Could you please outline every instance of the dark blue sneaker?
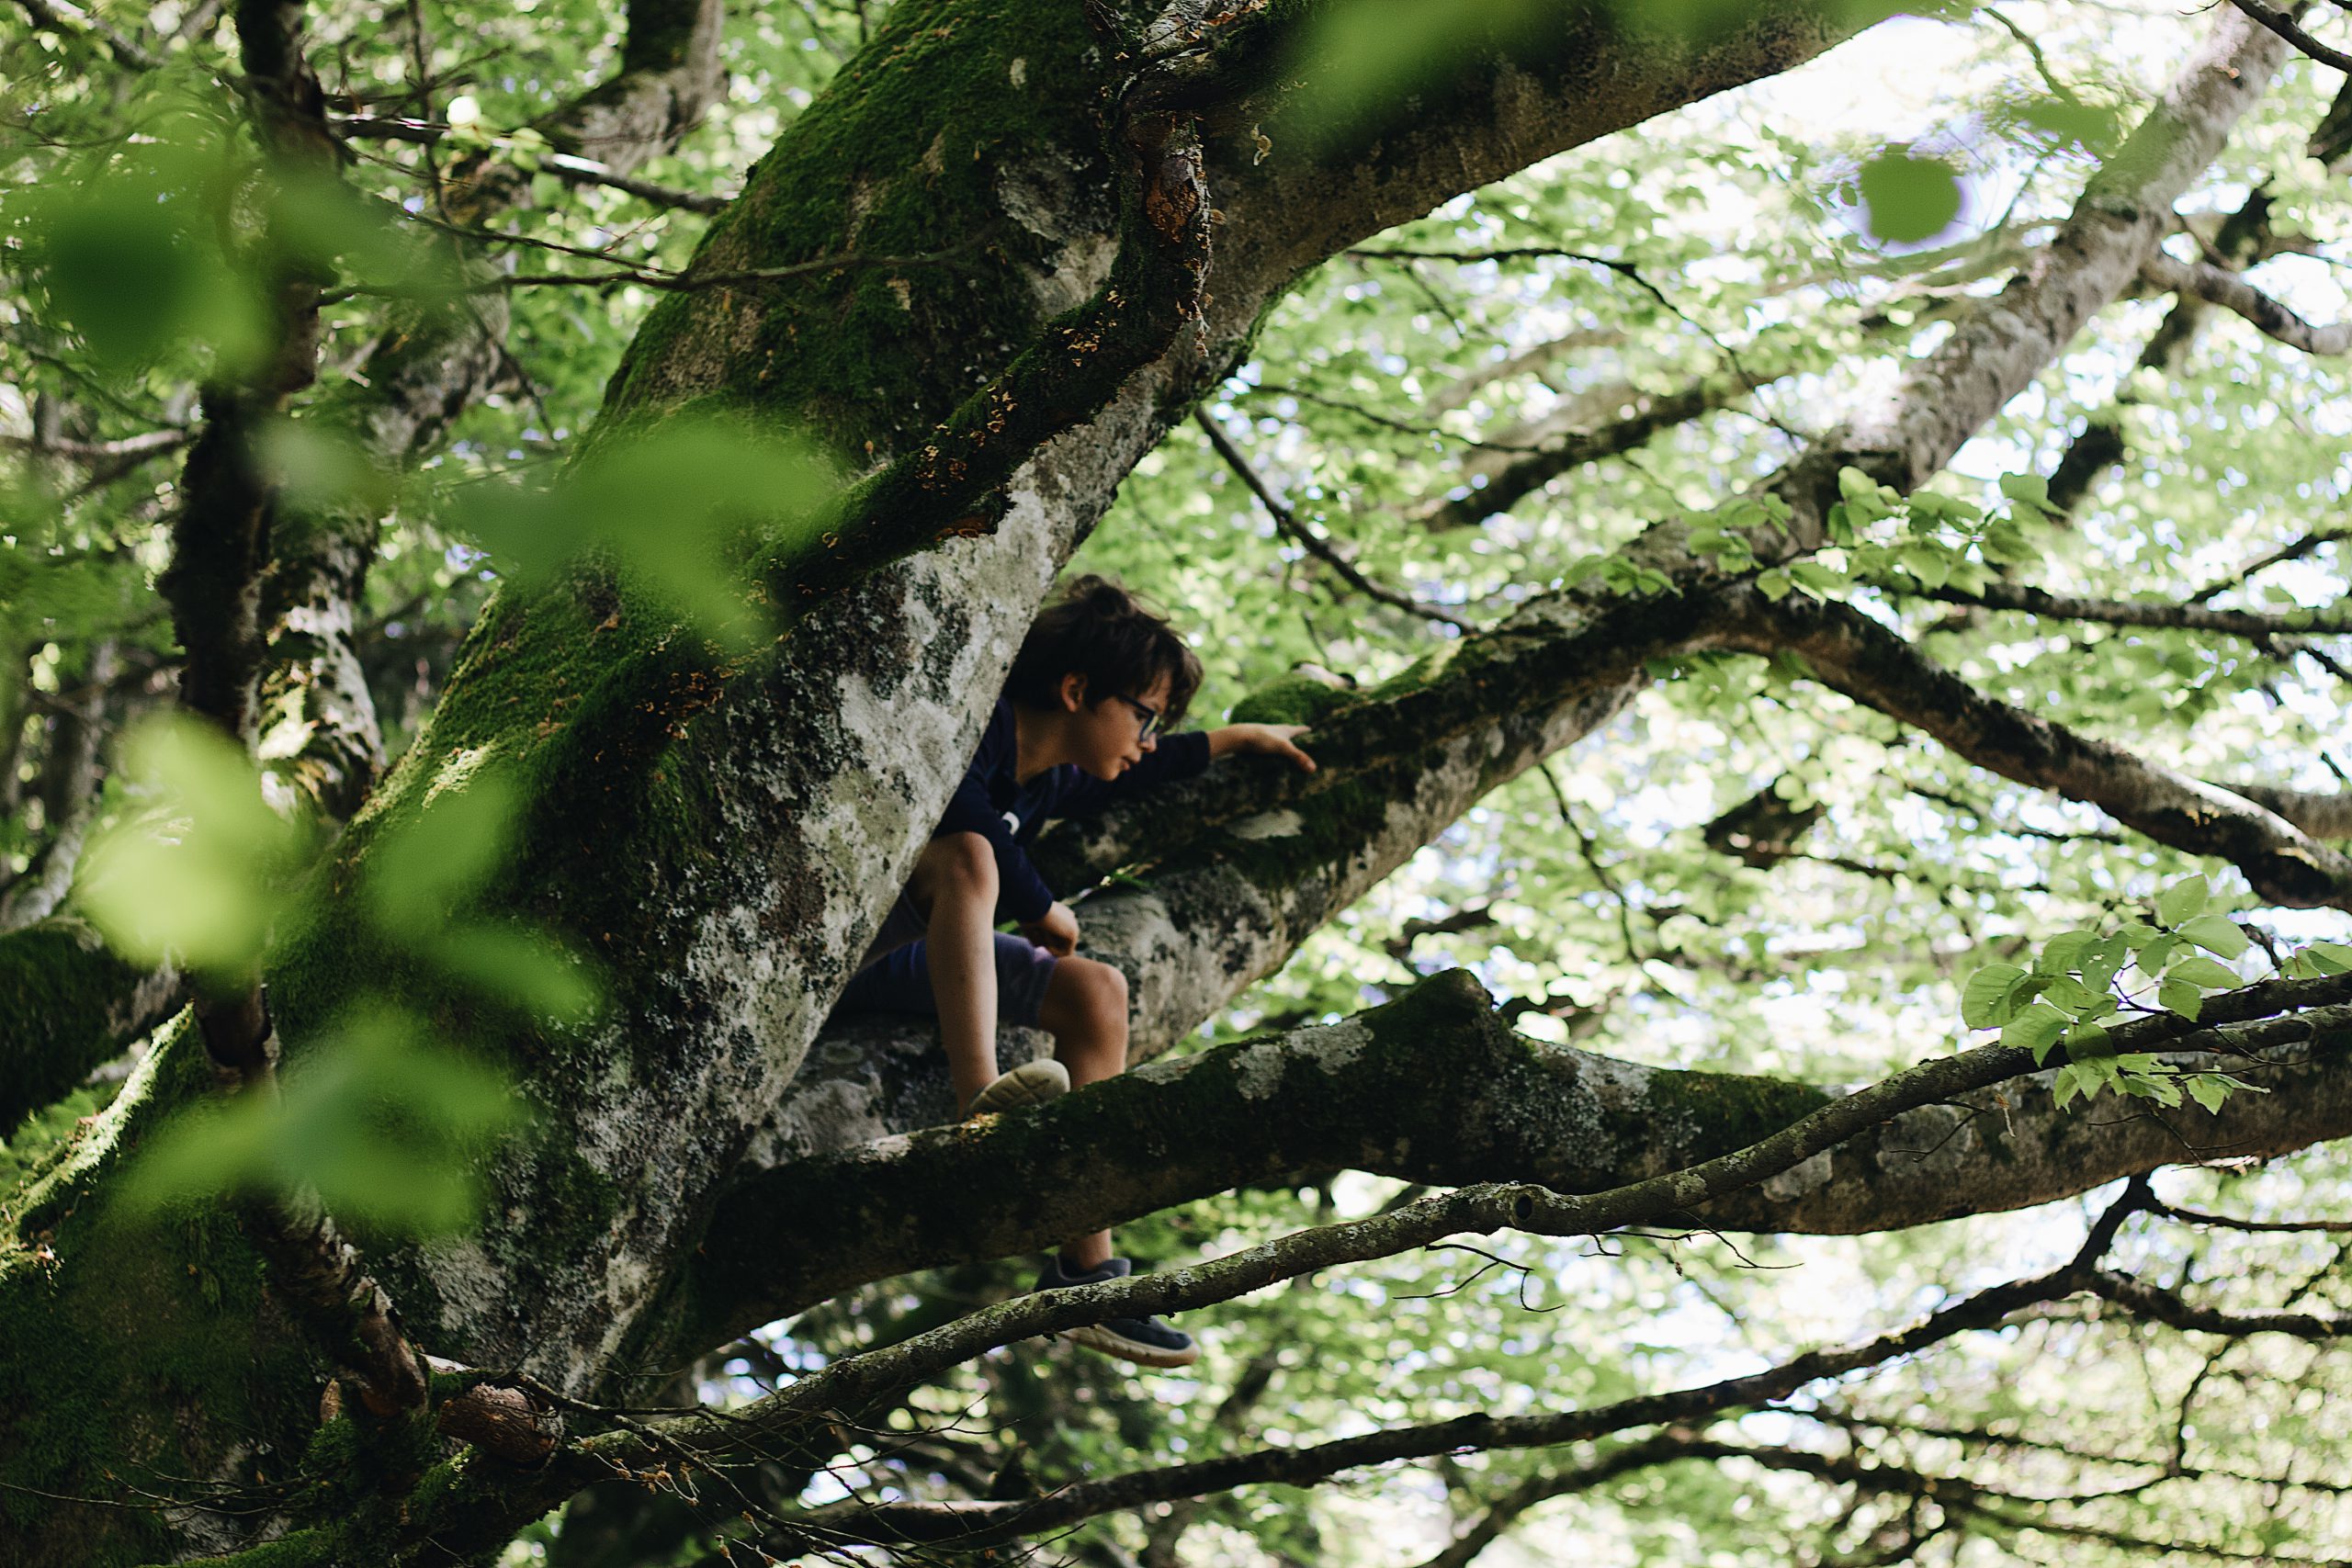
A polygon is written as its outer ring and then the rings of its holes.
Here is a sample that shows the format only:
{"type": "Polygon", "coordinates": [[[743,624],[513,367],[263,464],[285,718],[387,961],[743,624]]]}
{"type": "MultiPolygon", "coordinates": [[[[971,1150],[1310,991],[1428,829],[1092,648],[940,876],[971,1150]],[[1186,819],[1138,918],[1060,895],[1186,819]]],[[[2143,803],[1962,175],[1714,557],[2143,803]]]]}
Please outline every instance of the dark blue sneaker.
{"type": "MultiPolygon", "coordinates": [[[[1060,1331],[1075,1343],[1144,1366],[1166,1369],[1187,1367],[1198,1359],[1199,1349],[1191,1337],[1157,1317],[1120,1318],[1060,1331]]],[[[1035,1289],[1041,1291],[1102,1282],[1128,1276],[1134,1268],[1129,1258],[1113,1258],[1093,1269],[1077,1273],[1065,1272],[1059,1256],[1052,1256],[1039,1275],[1035,1289]]]]}

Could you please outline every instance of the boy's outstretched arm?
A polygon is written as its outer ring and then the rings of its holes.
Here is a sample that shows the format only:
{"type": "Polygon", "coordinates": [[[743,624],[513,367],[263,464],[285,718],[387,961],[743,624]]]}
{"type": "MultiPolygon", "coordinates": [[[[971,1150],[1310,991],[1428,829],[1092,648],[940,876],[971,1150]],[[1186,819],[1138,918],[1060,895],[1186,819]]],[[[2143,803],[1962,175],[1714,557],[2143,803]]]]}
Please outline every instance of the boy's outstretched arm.
{"type": "Polygon", "coordinates": [[[1207,732],[1211,760],[1226,755],[1252,753],[1285,758],[1303,771],[1313,772],[1317,766],[1310,755],[1296,744],[1295,738],[1306,732],[1307,726],[1245,723],[1230,725],[1207,732]]]}

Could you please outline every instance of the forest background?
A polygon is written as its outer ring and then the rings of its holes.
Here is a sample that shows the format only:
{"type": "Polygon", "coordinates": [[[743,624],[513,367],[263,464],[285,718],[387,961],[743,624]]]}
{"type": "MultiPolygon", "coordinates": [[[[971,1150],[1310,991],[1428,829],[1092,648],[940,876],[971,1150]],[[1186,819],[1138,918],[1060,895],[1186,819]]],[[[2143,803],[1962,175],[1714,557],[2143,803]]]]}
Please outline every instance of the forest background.
{"type": "MultiPolygon", "coordinates": [[[[1079,7],[685,5],[19,5],[0,42],[9,136],[0,387],[0,1105],[8,1133],[0,1514],[28,1561],[705,1562],[829,1553],[949,1560],[1006,1541],[1092,1563],[2336,1562],[2352,1555],[2341,1359],[2347,920],[2345,165],[2341,12],[2078,4],[1970,7],[1878,23],[1849,7],[1789,7],[1788,37],[1703,4],[1620,17],[1607,54],[1669,111],[1532,162],[1460,131],[1473,189],[1349,174],[1453,132],[1452,94],[1561,45],[1543,6],[1079,7]],[[496,763],[501,734],[638,745],[625,714],[898,626],[855,596],[913,549],[1006,599],[897,755],[797,742],[806,775],[769,787],[754,745],[707,776],[811,812],[870,770],[906,805],[816,880],[823,912],[888,886],[1062,547],[1022,542],[1014,469],[869,549],[852,524],[936,424],[1059,322],[1118,342],[1098,287],[1165,306],[1120,376],[1204,383],[1119,424],[1114,386],[1019,385],[1059,441],[1077,555],[1171,606],[1209,667],[1198,709],[1333,723],[1330,796],[1236,774],[1163,815],[1063,842],[1058,866],[1113,881],[1080,915],[1134,983],[1141,1054],[1215,1061],[973,1168],[940,1139],[840,1150],[938,1121],[939,1077],[920,1031],[818,1032],[826,968],[791,1018],[729,1012],[646,882],[557,807],[605,775],[496,763]],[[1191,1373],[1134,1374],[987,1316],[1069,1207],[1025,1213],[1031,1168],[1088,1183],[1209,1351],[1191,1373]],[[762,255],[738,196],[843,71],[920,73],[954,50],[1001,64],[967,139],[878,133],[846,227],[762,255]],[[1140,59],[1117,91],[1195,127],[1101,178],[1035,157],[1023,106],[1078,91],[1053,58],[1080,25],[1140,59]],[[802,290],[788,419],[633,418],[726,355],[711,300],[802,290]],[[652,1020],[672,1036],[755,1037],[710,1077],[750,1112],[648,1156],[675,1108],[640,1062],[597,1108],[548,1086],[607,1071],[600,1031],[652,1020]],[[519,605],[595,605],[566,636],[633,673],[545,700],[519,605]],[[966,1190],[1015,1217],[876,1242],[873,1213],[966,1190]],[[634,1228],[552,1150],[678,1191],[673,1218],[634,1228]],[[1555,1197],[1690,1170],[1710,1183],[1621,1221],[1555,1197]],[[1313,165],[1297,205],[1223,206],[1222,171],[1313,165]],[[1204,1152],[1168,1153],[1169,1104],[1235,1063],[1228,1111],[1183,1102],[1204,1152]],[[1813,1086],[1883,1085],[1833,1159],[1813,1086]],[[1604,1130],[1534,1114],[1560,1077],[1628,1114],[1604,1130]],[[2074,294],[2087,316],[2038,348],[2001,310],[2074,294]],[[2150,115],[2168,144],[2213,144],[2150,209],[2150,115]],[[987,302],[1009,253],[1034,275],[1021,310],[987,302]],[[888,182],[921,171],[932,208],[902,222],[888,182]],[[1464,1129],[1527,1115],[1539,1134],[1498,1149],[1464,1129]],[[1813,1126],[1736,1170],[1701,1162],[1813,1126]],[[1176,256],[1122,271],[1147,228],[1176,256]]],[[[655,714],[614,853],[688,867],[695,846],[653,822],[708,705],[690,694],[655,714]]]]}

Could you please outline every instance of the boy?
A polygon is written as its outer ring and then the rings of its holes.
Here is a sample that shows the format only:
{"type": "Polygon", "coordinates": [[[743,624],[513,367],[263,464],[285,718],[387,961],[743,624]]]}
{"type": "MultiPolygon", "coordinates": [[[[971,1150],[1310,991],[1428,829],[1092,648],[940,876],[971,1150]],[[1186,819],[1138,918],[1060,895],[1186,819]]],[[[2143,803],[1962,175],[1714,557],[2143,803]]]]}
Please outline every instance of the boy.
{"type": "MultiPolygon", "coordinates": [[[[1033,1103],[1123,1071],[1128,1043],[1126,977],[1115,967],[1074,954],[1080,932],[1074,914],[1044,883],[1025,852],[1046,819],[1086,816],[1141,789],[1201,773],[1216,756],[1246,752],[1283,758],[1309,772],[1316,764],[1293,740],[1305,727],[1239,724],[1204,733],[1163,734],[1184,712],[1201,680],[1200,662],[1167,622],[1116,584],[1092,575],[1077,580],[1038,616],[1015,660],[983,739],[936,831],[839,1004],[842,1011],[900,1010],[937,1016],[960,1114],[970,1117],[1033,1103]],[[1055,1057],[997,1074],[994,1036],[999,1020],[1046,1030],[1055,1039],[1055,1057]],[[1018,922],[1020,936],[996,932],[1000,918],[1018,922]]],[[[1121,1319],[1071,1332],[1076,1342],[1147,1366],[1181,1367],[1198,1359],[1192,1338],[1158,1318],[1121,1319]]],[[[1130,1273],[1104,1231],[1066,1243],[1039,1276],[1038,1290],[1097,1282],[1130,1273]]]]}

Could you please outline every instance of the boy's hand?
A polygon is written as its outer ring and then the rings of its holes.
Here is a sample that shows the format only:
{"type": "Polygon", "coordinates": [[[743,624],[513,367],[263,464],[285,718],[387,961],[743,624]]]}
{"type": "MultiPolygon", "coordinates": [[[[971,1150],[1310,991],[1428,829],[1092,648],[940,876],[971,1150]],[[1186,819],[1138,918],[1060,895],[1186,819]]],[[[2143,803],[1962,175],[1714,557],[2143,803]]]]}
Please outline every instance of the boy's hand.
{"type": "Polygon", "coordinates": [[[1037,946],[1057,957],[1069,957],[1073,955],[1079,936],[1079,927],[1072,911],[1068,905],[1057,900],[1038,920],[1023,923],[1020,928],[1024,937],[1037,946]]]}
{"type": "Polygon", "coordinates": [[[1259,754],[1284,758],[1303,771],[1314,772],[1317,765],[1293,739],[1306,732],[1307,726],[1245,723],[1231,725],[1209,732],[1211,758],[1232,753],[1259,754]]]}

